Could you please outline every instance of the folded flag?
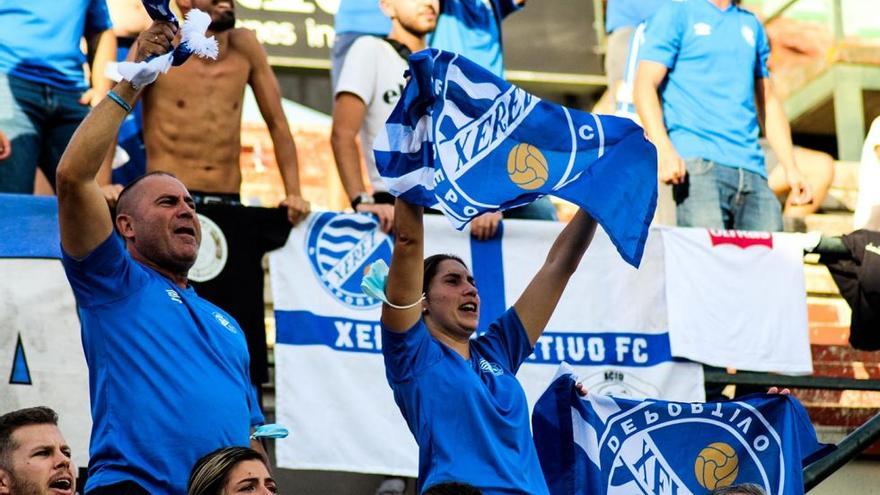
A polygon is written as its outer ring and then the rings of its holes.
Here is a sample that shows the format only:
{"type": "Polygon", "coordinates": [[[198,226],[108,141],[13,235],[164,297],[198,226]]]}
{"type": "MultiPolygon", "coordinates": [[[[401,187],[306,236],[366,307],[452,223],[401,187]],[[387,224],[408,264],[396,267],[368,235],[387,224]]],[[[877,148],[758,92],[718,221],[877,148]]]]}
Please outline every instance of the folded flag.
{"type": "MultiPolygon", "coordinates": [[[[152,83],[160,73],[165,73],[173,66],[180,66],[193,54],[206,58],[216,59],[219,51],[218,45],[214,37],[206,37],[205,34],[212,20],[209,15],[197,9],[192,9],[186,16],[186,21],[181,30],[181,41],[173,51],[164,55],[150,58],[141,62],[122,62],[118,64],[118,70],[123,79],[130,81],[136,88],[152,83]]],[[[147,12],[154,21],[165,21],[180,27],[179,22],[169,5],[169,0],[143,0],[143,4],[147,12]]]]}
{"type": "Polygon", "coordinates": [[[737,401],[709,403],[687,403],[652,400],[639,401],[590,394],[583,398],[577,394],[571,369],[563,365],[556,378],[535,405],[532,418],[535,443],[546,480],[552,495],[651,494],[705,494],[717,488],[743,483],[756,483],[769,495],[800,495],[804,494],[802,468],[835,448],[819,443],[807,413],[797,400],[787,395],[754,394],[737,401]]]}
{"type": "Polygon", "coordinates": [[[410,81],[374,145],[377,168],[391,193],[414,204],[441,209],[459,231],[478,214],[525,205],[549,193],[577,204],[593,216],[605,229],[621,256],[631,264],[638,267],[656,204],[657,192],[656,148],[645,138],[643,129],[628,119],[587,113],[546,102],[509,83],[460,55],[430,48],[409,57],[410,81]]]}

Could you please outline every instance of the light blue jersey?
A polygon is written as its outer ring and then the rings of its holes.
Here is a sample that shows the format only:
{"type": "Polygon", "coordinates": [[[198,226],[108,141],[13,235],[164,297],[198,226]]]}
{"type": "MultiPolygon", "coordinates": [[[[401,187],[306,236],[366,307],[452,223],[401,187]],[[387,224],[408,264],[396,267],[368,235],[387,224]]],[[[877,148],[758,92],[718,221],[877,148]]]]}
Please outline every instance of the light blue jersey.
{"type": "Polygon", "coordinates": [[[759,131],[755,103],[755,83],[768,76],[767,61],[770,51],[769,43],[761,23],[752,13],[733,5],[723,11],[708,0],[674,0],[663,5],[647,23],[639,59],[661,63],[669,69],[667,79],[661,87],[661,97],[666,127],[673,144],[682,158],[702,158],[724,165],[738,167],[766,176],[762,151],[758,143],[759,131]]]}
{"type": "Polygon", "coordinates": [[[526,333],[514,309],[510,309],[489,326],[487,333],[470,341],[471,360],[467,360],[433,338],[422,320],[406,333],[395,333],[383,328],[383,349],[387,377],[398,405],[419,447],[419,472],[418,493],[438,483],[453,481],[469,483],[481,489],[485,495],[518,494],[540,495],[548,493],[531,435],[528,408],[524,391],[515,376],[520,364],[533,352],[526,333]]]}
{"type": "Polygon", "coordinates": [[[448,0],[441,3],[441,11],[435,31],[428,35],[428,46],[462,55],[481,66],[489,70],[498,77],[503,77],[504,73],[501,27],[501,22],[505,17],[521,8],[514,0],[448,0]]]}
{"type": "Polygon", "coordinates": [[[334,17],[335,30],[336,34],[347,34],[351,33],[370,34],[385,36],[391,31],[391,21],[380,9],[378,0],[341,0],[337,12],[334,17]]]}
{"type": "Polygon", "coordinates": [[[81,37],[101,32],[112,27],[105,0],[0,0],[0,72],[31,81],[69,90],[85,90],[88,86],[84,78],[83,65],[87,59],[80,49],[81,37]]]}
{"type": "Polygon", "coordinates": [[[671,0],[608,0],[607,5],[605,27],[607,33],[611,33],[616,30],[623,27],[634,27],[647,19],[652,15],[666,2],[671,0]]]}
{"type": "Polygon", "coordinates": [[[86,490],[130,480],[154,494],[184,494],[191,467],[202,456],[220,447],[249,445],[249,427],[264,422],[249,377],[249,358],[244,334],[231,316],[198,296],[192,288],[181,289],[159,273],[133,260],[115,233],[81,261],[65,255],[62,261],[76,299],[82,326],[83,345],[88,366],[93,426],[91,437],[89,475],[86,490]]]}

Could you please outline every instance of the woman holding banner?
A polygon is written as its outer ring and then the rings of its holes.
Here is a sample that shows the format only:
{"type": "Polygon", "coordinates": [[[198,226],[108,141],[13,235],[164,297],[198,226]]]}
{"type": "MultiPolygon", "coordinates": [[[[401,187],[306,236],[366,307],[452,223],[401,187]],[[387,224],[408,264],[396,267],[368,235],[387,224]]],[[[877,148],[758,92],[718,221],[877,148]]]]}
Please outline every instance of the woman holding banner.
{"type": "Polygon", "coordinates": [[[473,484],[487,494],[526,493],[536,495],[548,493],[531,435],[528,408],[524,392],[514,374],[531,353],[595,233],[596,221],[581,209],[561,233],[553,245],[545,262],[513,307],[497,318],[479,337],[473,338],[479,320],[480,298],[472,275],[461,259],[448,255],[436,255],[424,260],[423,210],[398,198],[395,207],[395,246],[385,289],[387,301],[382,310],[383,348],[387,376],[396,401],[419,446],[419,493],[440,482],[457,481],[473,484]]]}

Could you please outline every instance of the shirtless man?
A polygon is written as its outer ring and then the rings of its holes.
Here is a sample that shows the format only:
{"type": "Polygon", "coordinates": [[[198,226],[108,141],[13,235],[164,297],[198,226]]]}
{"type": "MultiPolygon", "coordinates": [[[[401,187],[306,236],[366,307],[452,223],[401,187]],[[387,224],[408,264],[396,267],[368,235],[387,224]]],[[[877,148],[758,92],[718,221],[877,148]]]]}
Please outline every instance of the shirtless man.
{"type": "Polygon", "coordinates": [[[213,18],[208,34],[214,36],[219,44],[218,60],[207,60],[194,56],[181,66],[175,67],[144,89],[142,97],[144,124],[144,137],[147,154],[147,171],[170,171],[183,182],[196,200],[208,196],[216,196],[237,203],[242,177],[239,165],[242,104],[246,84],[251,86],[273,141],[276,159],[284,182],[286,198],[281,204],[287,207],[289,220],[294,224],[308,214],[311,205],[301,197],[295,145],[281,103],[279,86],[262,47],[252,31],[236,28],[233,0],[176,0],[184,15],[194,7],[207,13],[213,18]]]}

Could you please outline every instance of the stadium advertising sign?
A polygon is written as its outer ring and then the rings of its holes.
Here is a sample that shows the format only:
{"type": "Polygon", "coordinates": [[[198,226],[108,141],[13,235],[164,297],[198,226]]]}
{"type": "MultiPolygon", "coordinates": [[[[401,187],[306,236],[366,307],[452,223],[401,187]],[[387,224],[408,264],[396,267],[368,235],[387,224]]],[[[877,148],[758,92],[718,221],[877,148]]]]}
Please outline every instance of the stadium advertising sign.
{"type": "Polygon", "coordinates": [[[236,0],[237,27],[246,28],[255,32],[257,37],[266,50],[272,65],[297,67],[329,69],[330,50],[335,36],[334,23],[334,16],[341,0],[236,0]]]}

